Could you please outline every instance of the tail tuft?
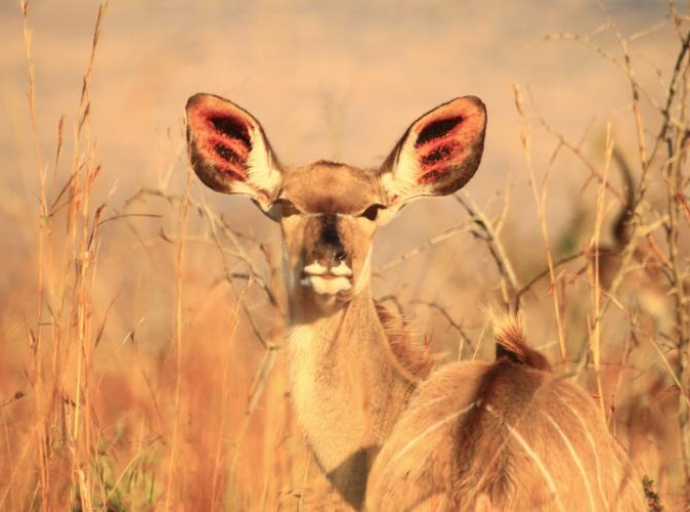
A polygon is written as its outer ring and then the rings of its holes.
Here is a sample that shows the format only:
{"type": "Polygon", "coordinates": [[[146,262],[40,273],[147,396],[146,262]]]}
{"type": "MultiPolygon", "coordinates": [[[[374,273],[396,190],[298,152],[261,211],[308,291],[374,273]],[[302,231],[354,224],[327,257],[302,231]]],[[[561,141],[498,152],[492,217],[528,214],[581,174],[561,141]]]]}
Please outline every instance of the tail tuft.
{"type": "Polygon", "coordinates": [[[496,341],[496,359],[505,358],[517,364],[523,364],[541,370],[550,372],[552,369],[550,364],[546,358],[539,352],[529,347],[527,343],[520,316],[513,312],[501,312],[494,309],[489,312],[493,326],[494,334],[496,341]]]}

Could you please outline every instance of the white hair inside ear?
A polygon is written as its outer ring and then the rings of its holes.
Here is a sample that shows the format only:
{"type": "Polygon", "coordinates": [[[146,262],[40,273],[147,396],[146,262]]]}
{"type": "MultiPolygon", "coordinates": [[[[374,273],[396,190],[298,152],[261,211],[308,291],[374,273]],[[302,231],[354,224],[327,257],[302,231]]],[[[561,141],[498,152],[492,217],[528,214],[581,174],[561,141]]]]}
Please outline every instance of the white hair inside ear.
{"type": "Polygon", "coordinates": [[[428,112],[415,121],[405,133],[385,162],[379,172],[379,180],[388,200],[388,207],[395,206],[421,196],[450,194],[461,188],[471,179],[479,165],[482,156],[486,121],[486,111],[482,101],[475,97],[469,96],[455,99],[428,112]]]}
{"type": "MultiPolygon", "coordinates": [[[[249,177],[248,180],[252,188],[265,191],[270,200],[275,198],[282,182],[282,173],[275,164],[273,155],[267,146],[265,137],[260,127],[254,127],[251,137],[252,143],[252,148],[249,152],[246,161],[246,165],[249,177]]],[[[270,206],[270,202],[261,205],[264,210],[267,210],[270,206]]]]}
{"type": "Polygon", "coordinates": [[[410,144],[406,142],[401,148],[394,163],[396,171],[382,174],[381,179],[382,186],[387,192],[390,197],[399,197],[412,198],[418,185],[418,177],[420,174],[420,167],[418,159],[414,149],[414,144],[410,144]]]}
{"type": "Polygon", "coordinates": [[[195,172],[206,185],[220,192],[250,196],[265,212],[269,209],[281,186],[283,175],[259,122],[245,110],[226,99],[211,94],[199,93],[189,99],[186,106],[187,136],[190,159],[195,172]]]}

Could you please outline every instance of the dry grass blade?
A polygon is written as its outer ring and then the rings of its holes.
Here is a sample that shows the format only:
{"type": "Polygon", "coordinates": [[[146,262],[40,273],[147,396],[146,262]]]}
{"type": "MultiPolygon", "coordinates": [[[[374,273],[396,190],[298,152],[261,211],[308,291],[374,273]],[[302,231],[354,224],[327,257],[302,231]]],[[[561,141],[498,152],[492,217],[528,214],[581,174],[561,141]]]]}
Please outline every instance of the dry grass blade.
{"type": "Polygon", "coordinates": [[[186,179],[185,192],[179,205],[178,228],[176,244],[176,271],[177,283],[176,287],[175,344],[176,376],[174,398],[175,413],[173,421],[173,427],[167,484],[165,496],[165,510],[171,510],[172,504],[174,483],[177,475],[177,454],[179,439],[180,417],[182,394],[182,380],[183,362],[182,358],[183,344],[183,330],[184,320],[182,307],[183,301],[183,281],[187,220],[192,177],[192,169],[188,165],[186,179]]]}
{"type": "Polygon", "coordinates": [[[536,179],[532,161],[531,142],[530,134],[531,128],[523,104],[521,92],[517,84],[512,84],[516,109],[520,115],[523,126],[521,137],[521,143],[535,203],[537,208],[537,215],[544,245],[551,284],[551,293],[553,300],[554,310],[558,332],[559,345],[561,354],[561,360],[566,372],[568,367],[568,357],[564,323],[562,317],[562,305],[556,285],[555,267],[552,254],[545,212],[545,205],[547,194],[547,177],[545,177],[541,185],[541,192],[538,191],[536,179]]]}
{"type": "MultiPolygon", "coordinates": [[[[463,192],[461,196],[456,194],[453,196],[457,202],[461,204],[480,231],[485,233],[485,236],[481,236],[475,231],[472,232],[475,237],[482,239],[487,243],[490,253],[503,280],[509,284],[509,291],[504,294],[504,303],[509,304],[509,295],[513,296],[520,286],[515,272],[504,247],[500,240],[500,231],[496,229],[495,225],[478,207],[467,192],[463,192]]],[[[506,203],[504,211],[504,216],[507,212],[508,198],[506,194],[506,203]]]]}
{"type": "Polygon", "coordinates": [[[473,227],[473,223],[467,223],[447,229],[447,230],[440,234],[430,238],[423,244],[408,251],[388,262],[380,266],[374,273],[377,274],[390,270],[411,259],[420,255],[426,250],[459,234],[472,232],[473,227]]]}
{"type": "Polygon", "coordinates": [[[460,335],[460,343],[458,349],[458,360],[462,360],[466,344],[471,347],[475,345],[471,339],[466,333],[462,325],[456,322],[447,310],[446,308],[436,302],[430,301],[414,300],[410,303],[423,305],[431,309],[436,311],[442,315],[453,329],[460,335]]]}

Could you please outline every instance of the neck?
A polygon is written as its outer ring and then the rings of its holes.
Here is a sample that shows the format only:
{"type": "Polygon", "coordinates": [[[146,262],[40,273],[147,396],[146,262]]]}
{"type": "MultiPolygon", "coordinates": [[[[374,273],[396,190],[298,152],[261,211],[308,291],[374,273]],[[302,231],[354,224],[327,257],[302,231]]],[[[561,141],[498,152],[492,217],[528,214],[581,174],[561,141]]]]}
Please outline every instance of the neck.
{"type": "Polygon", "coordinates": [[[300,425],[321,467],[334,485],[350,504],[358,508],[362,505],[368,471],[375,455],[390,432],[420,378],[427,375],[431,365],[403,341],[402,321],[377,306],[367,289],[354,296],[350,302],[329,313],[313,313],[311,308],[293,308],[289,344],[289,358],[293,405],[300,425]]]}

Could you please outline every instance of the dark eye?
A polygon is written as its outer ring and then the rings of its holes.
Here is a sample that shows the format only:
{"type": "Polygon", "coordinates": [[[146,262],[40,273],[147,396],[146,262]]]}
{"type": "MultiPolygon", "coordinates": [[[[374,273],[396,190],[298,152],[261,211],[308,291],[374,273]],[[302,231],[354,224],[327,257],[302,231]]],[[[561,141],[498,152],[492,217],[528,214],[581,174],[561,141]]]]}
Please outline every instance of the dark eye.
{"type": "Polygon", "coordinates": [[[360,214],[360,217],[364,217],[371,221],[375,221],[378,215],[379,210],[384,208],[384,206],[379,204],[374,204],[370,206],[360,214]]]}

